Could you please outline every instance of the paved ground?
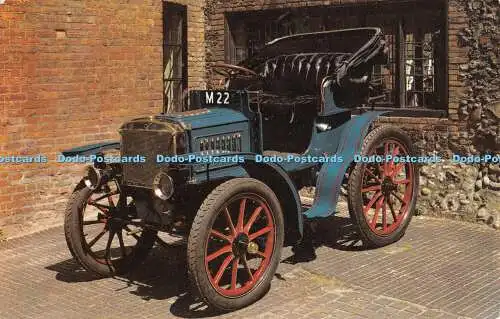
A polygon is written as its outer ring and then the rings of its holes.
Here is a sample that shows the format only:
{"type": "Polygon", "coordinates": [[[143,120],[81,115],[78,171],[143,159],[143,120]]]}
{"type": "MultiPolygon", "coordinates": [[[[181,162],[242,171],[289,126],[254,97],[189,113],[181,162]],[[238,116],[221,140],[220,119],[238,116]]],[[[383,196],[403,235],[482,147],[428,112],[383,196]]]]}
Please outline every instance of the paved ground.
{"type": "MultiPolygon", "coordinates": [[[[453,318],[466,317],[495,319],[500,317],[500,233],[484,227],[449,221],[418,218],[414,219],[405,237],[396,244],[378,250],[361,250],[355,244],[356,238],[348,219],[335,217],[318,225],[317,233],[327,237],[316,237],[317,259],[306,263],[294,263],[289,249],[285,250],[282,263],[270,291],[264,299],[245,309],[222,317],[275,318],[453,318]]],[[[0,244],[0,318],[140,318],[197,317],[214,316],[189,293],[182,249],[157,248],[141,270],[127,278],[95,280],[73,262],[66,248],[61,229],[55,229],[0,244]]]]}

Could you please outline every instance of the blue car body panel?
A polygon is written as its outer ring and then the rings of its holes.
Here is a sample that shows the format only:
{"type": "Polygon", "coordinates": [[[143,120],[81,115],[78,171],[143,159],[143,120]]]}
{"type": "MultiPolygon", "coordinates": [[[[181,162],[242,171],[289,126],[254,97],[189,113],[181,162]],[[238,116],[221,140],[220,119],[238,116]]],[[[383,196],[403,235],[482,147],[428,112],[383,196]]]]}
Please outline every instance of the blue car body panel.
{"type": "Polygon", "coordinates": [[[112,141],[110,142],[105,142],[93,144],[82,146],[67,150],[62,151],[61,154],[67,157],[75,156],[79,155],[84,156],[88,156],[96,154],[104,151],[113,149],[118,151],[120,148],[120,141],[112,141]]]}
{"type": "Polygon", "coordinates": [[[166,114],[162,116],[162,118],[176,122],[189,129],[195,130],[197,129],[218,126],[242,122],[247,122],[248,120],[241,112],[228,108],[213,107],[213,108],[198,110],[198,112],[188,113],[187,112],[181,113],[166,114]]]}
{"type": "Polygon", "coordinates": [[[342,157],[342,161],[338,161],[325,164],[321,169],[316,186],[316,196],[312,207],[304,213],[307,218],[327,217],[335,213],[341,186],[347,169],[354,159],[355,155],[361,151],[363,141],[371,124],[380,116],[387,112],[380,112],[372,111],[355,117],[342,125],[343,127],[339,136],[340,143],[336,149],[335,154],[342,157]]]}

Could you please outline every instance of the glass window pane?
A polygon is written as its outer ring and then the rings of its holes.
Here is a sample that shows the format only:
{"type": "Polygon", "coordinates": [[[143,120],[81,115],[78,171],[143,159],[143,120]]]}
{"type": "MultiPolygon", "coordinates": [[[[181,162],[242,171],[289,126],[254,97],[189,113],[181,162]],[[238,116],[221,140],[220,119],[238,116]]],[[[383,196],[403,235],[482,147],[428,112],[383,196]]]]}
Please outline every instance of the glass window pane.
{"type": "Polygon", "coordinates": [[[185,23],[187,10],[185,6],[170,3],[165,3],[165,16],[164,45],[164,72],[163,76],[164,80],[164,96],[165,110],[168,112],[183,111],[185,106],[183,93],[186,89],[186,85],[187,81],[186,76],[187,73],[185,60],[187,47],[186,44],[185,23]]]}
{"type": "Polygon", "coordinates": [[[167,108],[167,113],[183,111],[184,99],[183,95],[184,91],[182,81],[170,80],[165,80],[165,101],[167,108]]]}

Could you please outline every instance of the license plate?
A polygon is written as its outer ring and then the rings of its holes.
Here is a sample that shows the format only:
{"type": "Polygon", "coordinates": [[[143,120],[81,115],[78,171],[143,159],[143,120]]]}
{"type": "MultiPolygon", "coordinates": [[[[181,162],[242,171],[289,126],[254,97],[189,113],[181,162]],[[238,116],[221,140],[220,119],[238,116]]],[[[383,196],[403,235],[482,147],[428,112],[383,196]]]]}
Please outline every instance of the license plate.
{"type": "Polygon", "coordinates": [[[240,106],[242,101],[242,96],[245,92],[237,91],[211,90],[197,90],[191,92],[191,105],[202,107],[227,106],[240,106]]]}

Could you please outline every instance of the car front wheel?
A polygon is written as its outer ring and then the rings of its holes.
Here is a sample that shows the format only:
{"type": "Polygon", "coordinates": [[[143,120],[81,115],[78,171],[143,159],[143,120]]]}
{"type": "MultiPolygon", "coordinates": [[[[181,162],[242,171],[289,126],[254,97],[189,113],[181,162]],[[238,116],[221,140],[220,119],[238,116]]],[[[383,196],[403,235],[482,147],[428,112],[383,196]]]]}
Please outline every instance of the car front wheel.
{"type": "Polygon", "coordinates": [[[217,309],[225,311],[235,310],[246,306],[258,300],[267,292],[279,262],[284,238],[284,225],[281,207],[279,202],[272,190],[266,185],[258,180],[247,178],[238,178],[226,182],[215,188],[205,200],[198,211],[193,223],[188,242],[188,265],[190,275],[201,296],[207,304],[217,309]]]}

